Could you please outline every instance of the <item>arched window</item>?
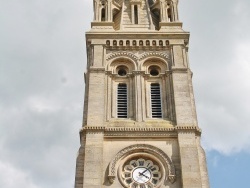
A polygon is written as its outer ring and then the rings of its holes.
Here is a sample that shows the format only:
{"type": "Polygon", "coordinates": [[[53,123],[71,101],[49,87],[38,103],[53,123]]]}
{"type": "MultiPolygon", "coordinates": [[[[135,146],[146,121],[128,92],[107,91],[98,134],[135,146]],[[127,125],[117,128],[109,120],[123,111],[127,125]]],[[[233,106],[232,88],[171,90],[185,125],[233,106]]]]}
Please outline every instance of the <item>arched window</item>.
{"type": "Polygon", "coordinates": [[[168,18],[168,22],[173,22],[172,13],[171,8],[168,8],[167,10],[168,18]]]}
{"type": "Polygon", "coordinates": [[[101,11],[101,21],[106,21],[106,12],[105,8],[102,8],[101,11]]]}
{"type": "Polygon", "coordinates": [[[108,81],[106,89],[110,96],[107,100],[107,119],[110,120],[115,119],[119,121],[124,121],[124,119],[126,119],[131,120],[135,118],[135,104],[132,102],[135,100],[134,91],[134,78],[132,72],[135,68],[135,63],[130,60],[124,58],[120,58],[116,60],[115,60],[108,65],[107,70],[108,81]]]}
{"type": "Polygon", "coordinates": [[[172,114],[172,99],[170,95],[171,86],[170,88],[171,80],[171,78],[168,74],[168,66],[167,61],[161,60],[157,58],[153,58],[145,61],[142,66],[142,70],[145,71],[143,78],[144,77],[142,88],[144,92],[143,95],[143,99],[142,103],[146,105],[144,105],[145,111],[144,115],[145,120],[150,119],[151,119],[156,122],[160,120],[160,121],[170,119],[172,114]]]}

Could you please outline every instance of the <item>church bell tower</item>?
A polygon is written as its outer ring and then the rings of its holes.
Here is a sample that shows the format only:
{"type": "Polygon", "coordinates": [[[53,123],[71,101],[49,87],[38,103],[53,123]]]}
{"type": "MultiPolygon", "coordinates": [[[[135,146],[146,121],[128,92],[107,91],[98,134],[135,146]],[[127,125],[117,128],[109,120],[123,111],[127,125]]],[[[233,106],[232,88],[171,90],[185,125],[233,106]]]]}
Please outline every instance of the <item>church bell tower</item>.
{"type": "Polygon", "coordinates": [[[197,123],[192,81],[192,73],[190,69],[188,55],[189,33],[183,30],[178,14],[178,0],[93,0],[94,16],[90,31],[86,33],[87,59],[87,70],[84,76],[85,80],[85,92],[83,124],[80,133],[80,139],[81,145],[77,157],[75,181],[75,188],[209,188],[205,154],[200,144],[201,131],[197,123]]]}

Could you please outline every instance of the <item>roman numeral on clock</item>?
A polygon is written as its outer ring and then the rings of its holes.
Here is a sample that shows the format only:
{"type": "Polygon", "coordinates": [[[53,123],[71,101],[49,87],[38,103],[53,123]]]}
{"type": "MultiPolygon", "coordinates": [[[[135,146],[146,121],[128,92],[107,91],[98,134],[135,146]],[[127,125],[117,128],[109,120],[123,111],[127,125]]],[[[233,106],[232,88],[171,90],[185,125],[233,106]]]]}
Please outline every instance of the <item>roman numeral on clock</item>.
{"type": "Polygon", "coordinates": [[[139,161],[139,166],[143,166],[144,165],[144,161],[139,161]]]}

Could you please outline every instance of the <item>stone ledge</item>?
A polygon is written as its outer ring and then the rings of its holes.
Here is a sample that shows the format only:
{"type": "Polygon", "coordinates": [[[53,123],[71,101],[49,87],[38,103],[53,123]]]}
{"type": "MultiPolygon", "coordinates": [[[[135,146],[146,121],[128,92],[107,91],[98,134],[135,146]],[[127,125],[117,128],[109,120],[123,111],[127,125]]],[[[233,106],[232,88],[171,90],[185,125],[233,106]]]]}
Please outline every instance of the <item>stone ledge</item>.
{"type": "Polygon", "coordinates": [[[89,134],[87,133],[91,134],[95,133],[97,134],[101,132],[103,133],[105,137],[139,137],[150,137],[148,136],[155,137],[164,137],[168,136],[172,137],[176,137],[178,133],[182,133],[193,132],[200,137],[201,133],[201,129],[199,127],[193,126],[178,126],[165,128],[163,127],[101,127],[89,126],[85,126],[80,130],[80,134],[84,133],[89,134]]]}

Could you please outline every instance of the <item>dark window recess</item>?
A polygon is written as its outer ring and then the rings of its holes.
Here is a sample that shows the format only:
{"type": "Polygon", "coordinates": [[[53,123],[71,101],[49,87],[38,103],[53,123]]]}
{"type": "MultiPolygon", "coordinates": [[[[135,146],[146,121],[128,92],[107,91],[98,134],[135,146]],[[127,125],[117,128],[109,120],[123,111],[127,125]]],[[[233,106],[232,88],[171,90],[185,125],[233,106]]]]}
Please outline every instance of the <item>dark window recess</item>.
{"type": "Polygon", "coordinates": [[[127,118],[127,85],[123,83],[119,83],[121,84],[118,84],[117,95],[117,117],[120,118],[127,118]]]}
{"type": "Polygon", "coordinates": [[[118,75],[121,76],[126,76],[127,73],[125,69],[121,69],[119,70],[118,71],[118,75]]]}
{"type": "Polygon", "coordinates": [[[105,21],[106,19],[106,17],[105,12],[106,12],[105,8],[102,8],[101,11],[101,21],[105,21]]]}
{"type": "Polygon", "coordinates": [[[151,106],[152,114],[152,118],[162,118],[161,101],[160,85],[157,83],[152,83],[151,86],[151,106]]]}
{"type": "Polygon", "coordinates": [[[134,7],[134,23],[137,24],[138,24],[138,7],[136,4],[134,7]]]}
{"type": "Polygon", "coordinates": [[[157,69],[153,69],[151,70],[150,71],[150,75],[155,76],[159,75],[159,73],[157,69]]]}

